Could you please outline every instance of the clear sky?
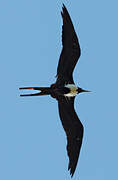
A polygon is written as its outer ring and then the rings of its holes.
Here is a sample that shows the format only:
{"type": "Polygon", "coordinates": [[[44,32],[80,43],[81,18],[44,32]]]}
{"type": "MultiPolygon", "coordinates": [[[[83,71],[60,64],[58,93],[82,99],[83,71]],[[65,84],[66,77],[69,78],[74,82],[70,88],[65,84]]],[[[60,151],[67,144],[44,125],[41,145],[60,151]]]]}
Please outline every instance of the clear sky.
{"type": "Polygon", "coordinates": [[[30,97],[23,98],[19,97],[19,87],[30,86],[48,86],[55,81],[56,70],[62,46],[61,39],[62,21],[60,13],[62,6],[62,2],[66,5],[71,17],[80,42],[82,53],[80,60],[74,72],[74,79],[76,84],[85,89],[92,90],[92,93],[81,94],[76,97],[75,106],[76,111],[80,119],[84,126],[84,137],[79,162],[73,180],[105,180],[118,179],[118,145],[117,141],[118,135],[118,44],[118,2],[115,0],[91,0],[87,1],[79,0],[54,0],[50,1],[44,0],[1,0],[0,5],[0,93],[0,180],[7,180],[71,180],[70,176],[67,170],[68,164],[68,159],[66,149],[66,137],[59,118],[57,104],[56,100],[49,97],[30,97]]]}

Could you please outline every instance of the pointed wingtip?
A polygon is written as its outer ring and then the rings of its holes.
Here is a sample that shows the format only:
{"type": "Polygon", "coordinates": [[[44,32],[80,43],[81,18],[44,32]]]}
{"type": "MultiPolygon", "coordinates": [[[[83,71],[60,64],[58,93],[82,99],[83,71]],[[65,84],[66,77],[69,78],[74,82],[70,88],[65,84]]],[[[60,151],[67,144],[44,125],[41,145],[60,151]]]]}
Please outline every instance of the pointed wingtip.
{"type": "Polygon", "coordinates": [[[66,5],[65,7],[64,3],[62,3],[62,11],[66,10],[66,5]]]}
{"type": "Polygon", "coordinates": [[[73,177],[74,173],[75,172],[70,171],[71,179],[73,177]]]}
{"type": "Polygon", "coordinates": [[[67,10],[64,4],[62,4],[62,9],[61,14],[62,18],[64,18],[64,14],[67,10]]]}
{"type": "Polygon", "coordinates": [[[73,177],[74,173],[74,172],[70,167],[69,171],[70,169],[70,173],[71,179],[73,177]]]}
{"type": "Polygon", "coordinates": [[[72,170],[71,166],[70,168],[70,162],[68,166],[68,171],[70,171],[70,173],[71,179],[73,177],[75,170],[72,170]]]}
{"type": "Polygon", "coordinates": [[[70,19],[70,16],[66,7],[63,3],[62,5],[62,9],[61,14],[63,19],[64,19],[64,15],[67,20],[69,16],[70,19]]]}
{"type": "Polygon", "coordinates": [[[63,2],[62,5],[63,8],[65,6],[63,2]]]}
{"type": "Polygon", "coordinates": [[[62,2],[62,7],[61,14],[63,18],[64,5],[62,2]]]}

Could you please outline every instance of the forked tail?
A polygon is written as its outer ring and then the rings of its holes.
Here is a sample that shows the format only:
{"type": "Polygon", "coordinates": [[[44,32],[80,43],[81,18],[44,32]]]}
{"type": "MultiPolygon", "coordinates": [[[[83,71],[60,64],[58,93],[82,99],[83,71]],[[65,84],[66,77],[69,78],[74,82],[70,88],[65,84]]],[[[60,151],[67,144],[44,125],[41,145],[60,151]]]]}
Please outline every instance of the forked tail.
{"type": "Polygon", "coordinates": [[[33,94],[22,94],[19,96],[36,96],[49,95],[50,93],[50,87],[22,87],[24,88],[19,88],[19,90],[25,90],[23,89],[31,90],[35,90],[40,91],[40,92],[33,94]]]}

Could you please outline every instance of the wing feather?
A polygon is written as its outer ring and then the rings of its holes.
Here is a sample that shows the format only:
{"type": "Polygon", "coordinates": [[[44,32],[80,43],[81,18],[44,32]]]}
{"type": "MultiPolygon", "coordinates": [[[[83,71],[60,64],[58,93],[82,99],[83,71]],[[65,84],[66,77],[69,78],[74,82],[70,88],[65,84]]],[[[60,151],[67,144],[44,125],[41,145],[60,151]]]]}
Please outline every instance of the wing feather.
{"type": "Polygon", "coordinates": [[[60,98],[59,100],[58,98],[58,105],[60,118],[64,129],[66,133],[67,139],[67,151],[69,159],[68,171],[69,169],[70,171],[71,176],[73,176],[74,173],[77,165],[78,159],[80,152],[82,142],[83,134],[83,126],[78,117],[74,109],[74,98],[68,99],[64,98],[60,98]]]}
{"type": "Polygon", "coordinates": [[[81,52],[80,47],[77,36],[75,32],[74,27],[71,20],[70,16],[65,6],[63,5],[62,11],[61,13],[63,21],[62,32],[62,42],[63,46],[59,61],[57,69],[57,83],[62,83],[60,84],[69,83],[73,83],[73,76],[72,78],[73,71],[78,60],[80,56],[81,52]]]}

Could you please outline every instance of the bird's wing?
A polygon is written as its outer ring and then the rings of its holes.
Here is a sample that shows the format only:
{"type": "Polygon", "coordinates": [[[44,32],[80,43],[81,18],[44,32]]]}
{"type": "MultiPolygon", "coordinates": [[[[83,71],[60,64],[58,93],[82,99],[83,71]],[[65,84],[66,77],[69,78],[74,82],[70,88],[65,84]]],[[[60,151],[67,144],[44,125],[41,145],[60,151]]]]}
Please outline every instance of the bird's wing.
{"type": "Polygon", "coordinates": [[[65,6],[63,5],[62,11],[61,13],[63,21],[62,32],[62,44],[63,46],[59,61],[57,69],[57,83],[62,84],[69,83],[73,83],[73,78],[72,76],[74,68],[80,56],[81,52],[80,47],[77,36],[75,32],[74,27],[71,20],[70,16],[65,6]]]}
{"type": "Polygon", "coordinates": [[[59,113],[62,124],[67,136],[67,152],[69,157],[69,161],[68,170],[70,170],[71,177],[73,175],[75,171],[78,160],[78,159],[80,152],[82,142],[83,134],[83,126],[78,117],[74,109],[74,97],[67,99],[65,97],[61,97],[57,99],[58,101],[58,103],[59,113]]]}

